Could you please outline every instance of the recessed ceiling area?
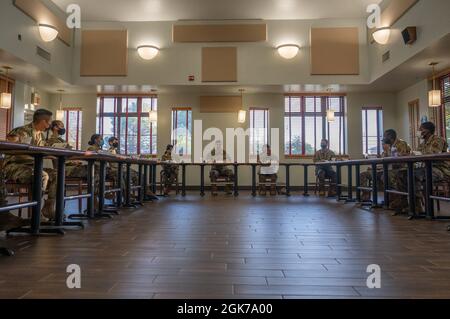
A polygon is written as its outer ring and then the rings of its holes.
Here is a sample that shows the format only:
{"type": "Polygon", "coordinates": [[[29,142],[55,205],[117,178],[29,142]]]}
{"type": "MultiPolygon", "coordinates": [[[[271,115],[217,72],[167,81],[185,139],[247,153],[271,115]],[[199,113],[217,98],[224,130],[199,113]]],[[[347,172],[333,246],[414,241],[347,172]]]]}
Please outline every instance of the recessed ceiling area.
{"type": "Polygon", "coordinates": [[[264,20],[325,19],[363,18],[367,16],[366,8],[370,4],[379,4],[383,0],[225,0],[94,0],[51,0],[64,11],[69,4],[78,4],[81,8],[83,21],[165,21],[190,20],[237,20],[266,19],[264,20]]]}

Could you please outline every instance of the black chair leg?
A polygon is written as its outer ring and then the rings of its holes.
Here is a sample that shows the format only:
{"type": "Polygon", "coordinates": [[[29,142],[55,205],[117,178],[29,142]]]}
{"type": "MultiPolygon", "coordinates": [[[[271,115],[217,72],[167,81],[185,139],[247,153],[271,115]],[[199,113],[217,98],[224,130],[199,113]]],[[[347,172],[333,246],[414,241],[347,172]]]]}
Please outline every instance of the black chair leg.
{"type": "Polygon", "coordinates": [[[1,247],[0,248],[0,254],[1,256],[5,256],[10,257],[15,255],[13,254],[15,254],[13,250],[7,248],[1,247]]]}

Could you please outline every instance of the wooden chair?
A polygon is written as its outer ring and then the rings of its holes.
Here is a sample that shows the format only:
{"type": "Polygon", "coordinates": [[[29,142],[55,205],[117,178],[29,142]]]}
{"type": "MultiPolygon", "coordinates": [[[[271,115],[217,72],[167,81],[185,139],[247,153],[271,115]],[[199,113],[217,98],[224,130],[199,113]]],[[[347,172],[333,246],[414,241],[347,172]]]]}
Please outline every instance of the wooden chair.
{"type": "Polygon", "coordinates": [[[275,191],[277,195],[280,195],[281,193],[280,185],[277,181],[273,182],[272,179],[273,178],[267,177],[261,182],[261,176],[265,176],[260,174],[259,175],[258,184],[257,188],[258,187],[260,193],[260,195],[263,190],[266,192],[268,187],[270,191],[274,185],[275,187],[275,191]]]}
{"type": "Polygon", "coordinates": [[[215,180],[217,181],[211,181],[211,191],[214,196],[214,187],[218,189],[218,187],[223,187],[230,186],[233,190],[234,185],[234,181],[229,179],[227,176],[220,176],[215,180]]]}
{"type": "MultiPolygon", "coordinates": [[[[433,183],[433,194],[436,196],[441,197],[450,198],[450,181],[440,181],[442,182],[437,182],[433,183]]],[[[438,199],[437,204],[437,210],[440,211],[441,209],[440,201],[438,199]]]]}

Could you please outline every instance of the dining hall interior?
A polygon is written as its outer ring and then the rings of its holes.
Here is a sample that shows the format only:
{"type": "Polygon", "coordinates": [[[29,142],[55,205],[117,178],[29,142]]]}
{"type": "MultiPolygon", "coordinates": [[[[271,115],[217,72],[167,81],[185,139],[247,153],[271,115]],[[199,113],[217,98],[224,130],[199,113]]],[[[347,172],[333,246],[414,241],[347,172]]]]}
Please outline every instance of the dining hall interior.
{"type": "Polygon", "coordinates": [[[287,299],[450,298],[450,66],[450,2],[446,0],[127,0],[0,0],[0,299],[287,299]],[[75,272],[82,275],[69,283],[68,276],[75,272]]]}

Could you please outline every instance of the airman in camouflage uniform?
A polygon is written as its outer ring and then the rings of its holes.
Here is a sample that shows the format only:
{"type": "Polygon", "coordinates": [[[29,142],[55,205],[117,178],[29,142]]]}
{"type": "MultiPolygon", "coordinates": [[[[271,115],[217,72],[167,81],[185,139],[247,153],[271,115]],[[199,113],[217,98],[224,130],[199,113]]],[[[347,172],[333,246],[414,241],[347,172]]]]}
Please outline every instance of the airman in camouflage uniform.
{"type": "MultiPolygon", "coordinates": [[[[328,178],[330,179],[330,187],[328,196],[331,197],[336,196],[336,182],[337,176],[331,165],[317,165],[316,168],[316,175],[318,179],[319,183],[319,192],[320,196],[325,196],[325,179],[328,178]]],[[[336,157],[335,153],[329,149],[329,142],[324,138],[321,142],[321,150],[316,152],[313,159],[314,163],[319,163],[329,161],[336,157]]]]}
{"type": "Polygon", "coordinates": [[[171,186],[175,183],[179,173],[179,166],[170,162],[172,162],[172,157],[173,145],[168,145],[166,149],[166,151],[162,157],[161,160],[164,164],[163,165],[163,175],[162,173],[163,179],[164,191],[164,195],[167,196],[169,195],[171,186]]]}
{"type": "MultiPolygon", "coordinates": [[[[383,158],[409,156],[411,153],[411,149],[407,142],[398,138],[396,131],[391,129],[386,131],[384,134],[383,143],[383,150],[382,156],[383,158]]],[[[392,168],[389,172],[389,187],[401,191],[406,191],[404,180],[406,179],[406,171],[403,169],[405,165],[397,164],[393,164],[392,168]]],[[[372,180],[372,170],[370,167],[368,171],[361,173],[360,177],[361,185],[364,187],[369,187],[372,180]]],[[[394,209],[402,203],[400,203],[407,199],[403,196],[391,194],[391,199],[390,206],[394,209]]],[[[382,167],[378,167],[377,171],[378,185],[380,185],[379,189],[384,189],[384,173],[382,167]]],[[[370,192],[364,191],[362,193],[362,200],[367,202],[370,198],[370,192]]]]}
{"type": "MultiPolygon", "coordinates": [[[[234,172],[229,166],[223,165],[212,165],[210,173],[210,179],[212,186],[212,195],[215,196],[217,195],[217,178],[225,178],[227,183],[225,186],[225,193],[229,195],[231,194],[231,187],[229,183],[234,181],[235,175],[234,177],[234,172]]],[[[216,146],[211,152],[210,156],[208,158],[208,162],[219,163],[225,163],[232,160],[230,158],[227,154],[225,150],[224,150],[220,141],[216,141],[216,146]],[[222,154],[222,156],[216,156],[216,154],[222,154]]]]}
{"type": "MultiPolygon", "coordinates": [[[[446,153],[448,152],[448,142],[443,138],[435,135],[436,128],[434,124],[430,122],[427,122],[422,124],[419,130],[422,138],[422,143],[419,145],[418,150],[422,155],[428,155],[446,153]]],[[[448,161],[442,162],[443,161],[434,163],[432,171],[433,183],[442,182],[450,182],[450,164],[448,161]]],[[[425,195],[425,168],[422,167],[415,170],[416,185],[416,189],[421,190],[420,194],[422,201],[419,200],[416,205],[418,208],[418,212],[423,211],[422,203],[424,203],[425,195]]]]}
{"type": "MultiPolygon", "coordinates": [[[[18,136],[18,142],[35,146],[46,146],[44,132],[49,128],[52,115],[52,113],[46,110],[37,110],[34,115],[33,119],[33,123],[14,129],[10,134],[18,136]]],[[[33,157],[25,155],[7,155],[5,159],[5,167],[4,171],[7,179],[12,180],[19,183],[26,184],[32,183],[32,179],[34,171],[33,163],[34,163],[33,157]]],[[[43,191],[48,191],[48,198],[42,210],[42,213],[45,218],[53,219],[55,217],[56,181],[56,171],[53,169],[45,169],[43,172],[43,179],[42,181],[43,191]]]]}
{"type": "MultiPolygon", "coordinates": [[[[46,142],[46,146],[51,147],[63,147],[67,149],[72,149],[72,146],[65,141],[61,136],[66,134],[66,130],[64,127],[64,123],[56,120],[52,122],[49,136],[46,142]]],[[[72,161],[66,161],[66,175],[68,178],[87,179],[87,169],[85,164],[81,161],[72,161]]],[[[53,167],[57,167],[56,165],[53,167]]]]}

